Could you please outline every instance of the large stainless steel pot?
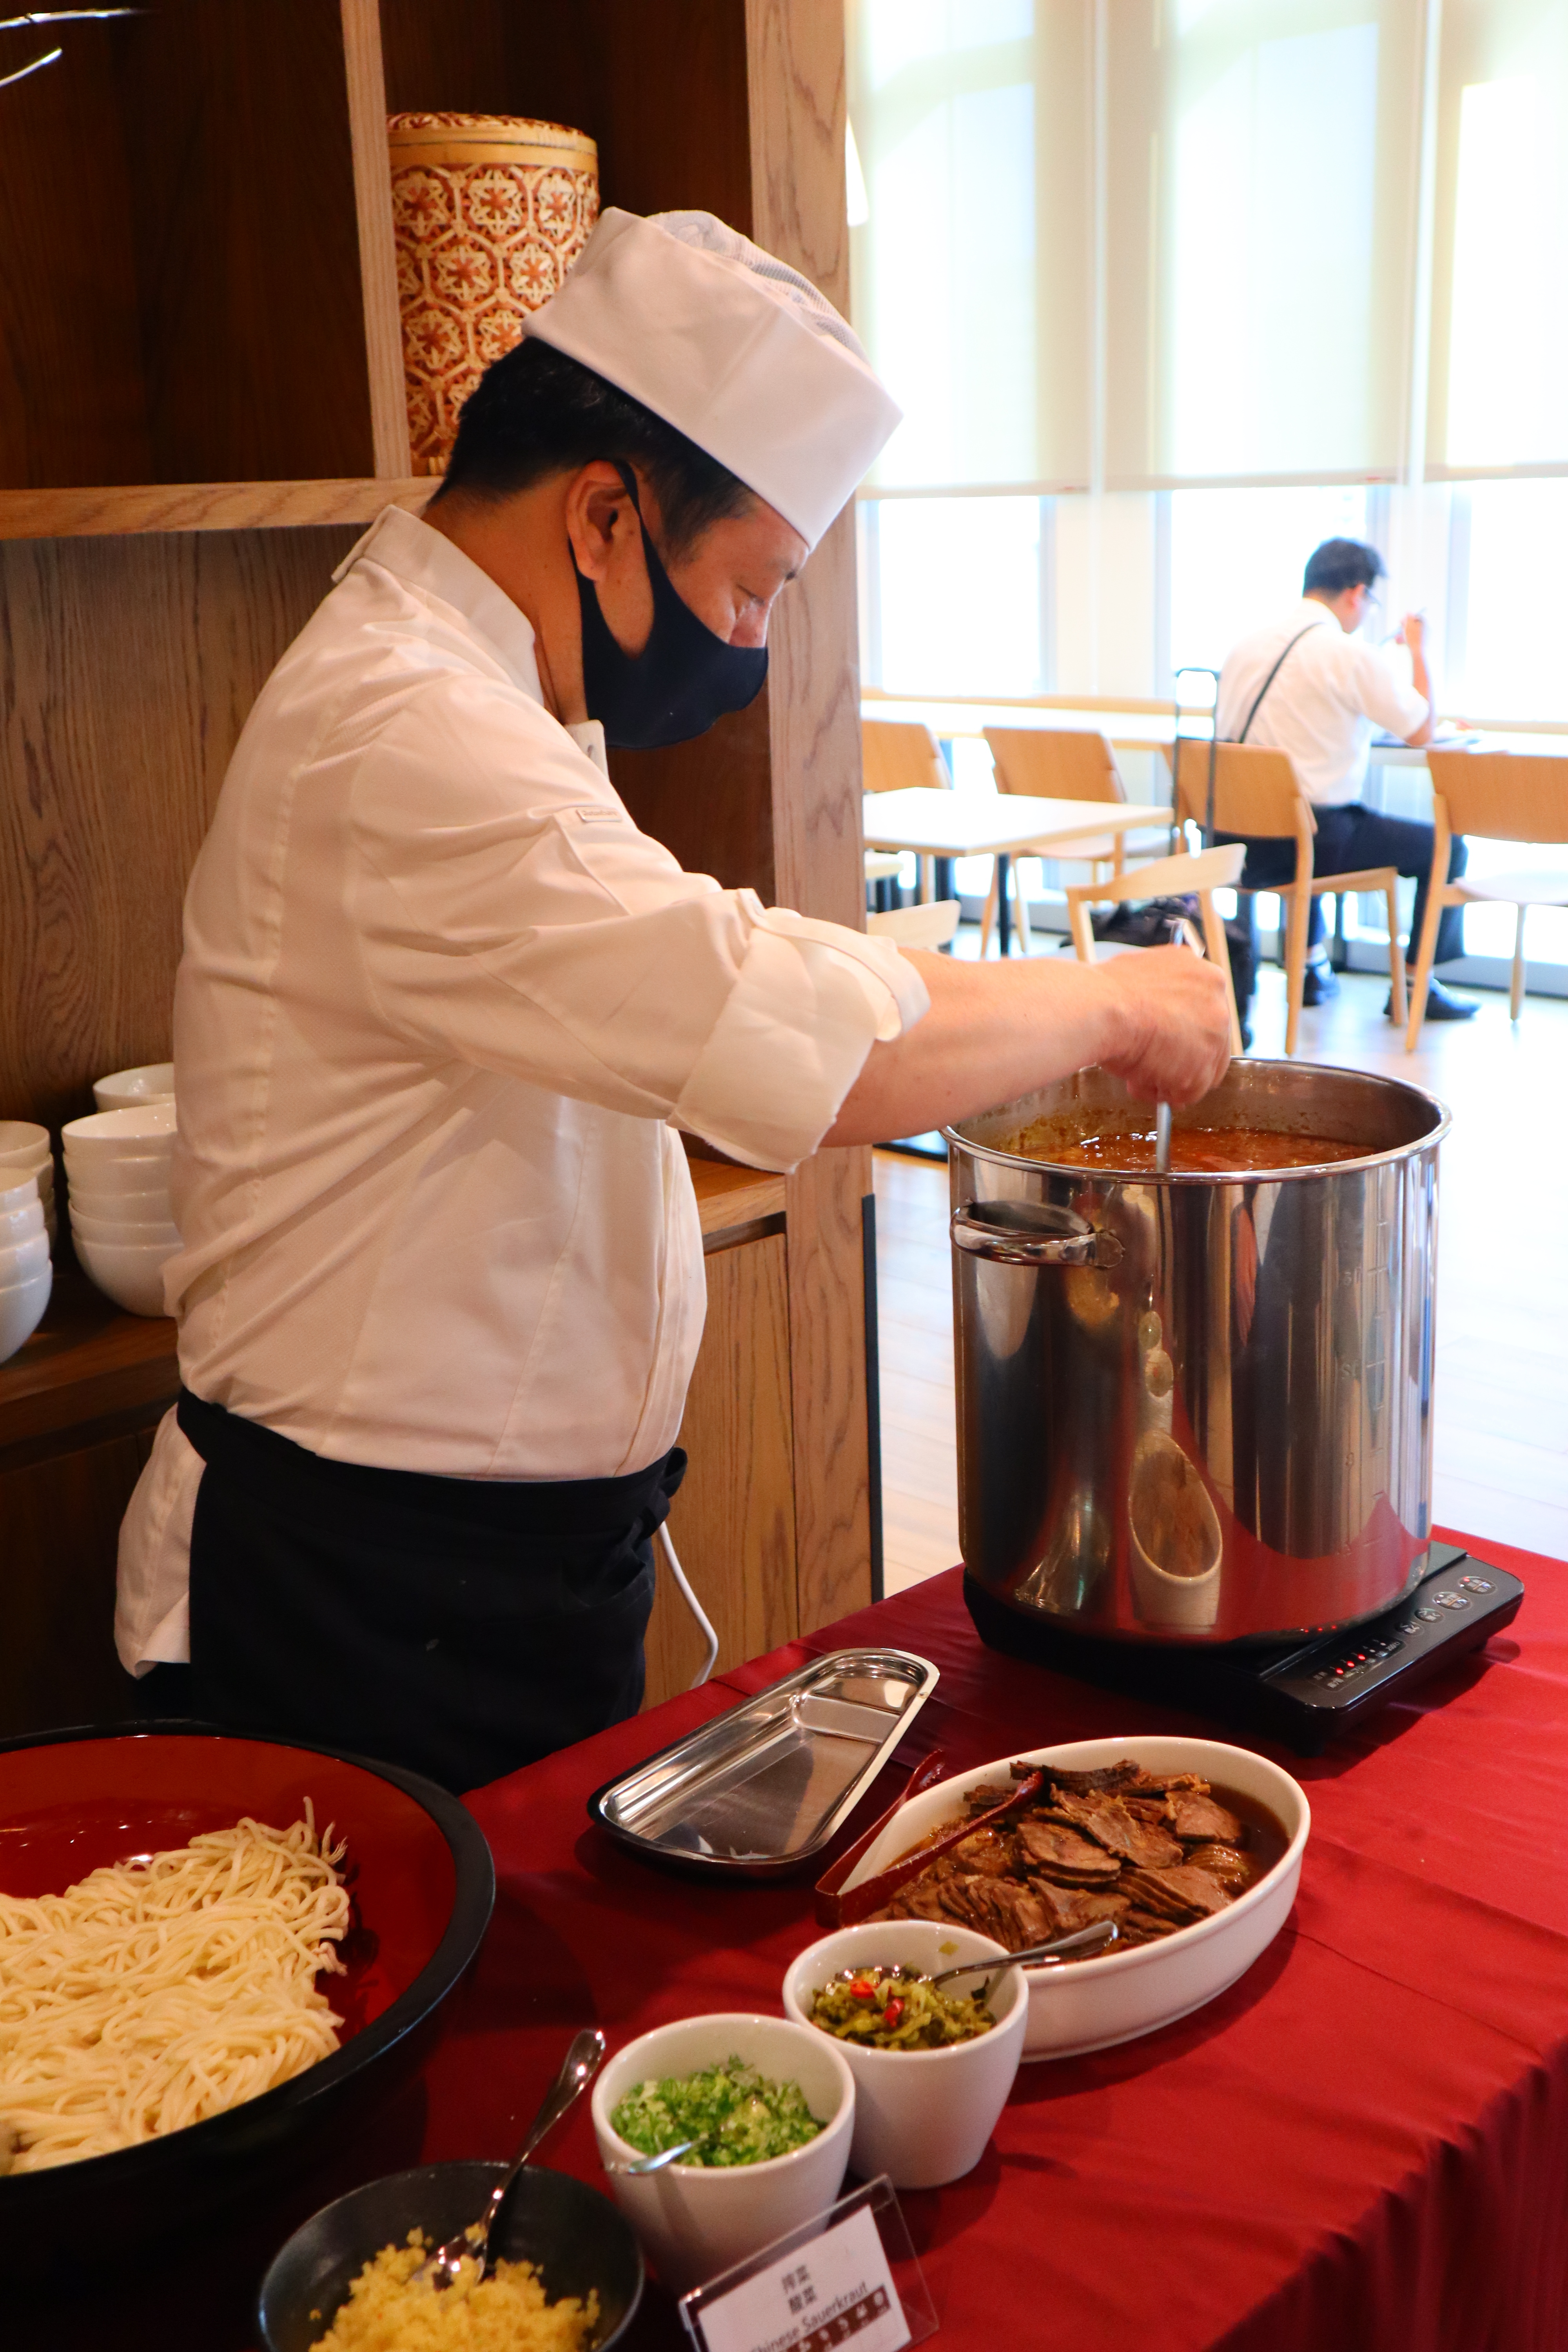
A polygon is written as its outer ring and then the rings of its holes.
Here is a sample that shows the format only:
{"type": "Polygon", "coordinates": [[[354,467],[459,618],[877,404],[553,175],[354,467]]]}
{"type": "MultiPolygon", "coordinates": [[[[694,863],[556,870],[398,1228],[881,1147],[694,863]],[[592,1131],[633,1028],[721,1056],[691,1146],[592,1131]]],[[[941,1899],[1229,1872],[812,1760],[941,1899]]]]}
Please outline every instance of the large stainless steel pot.
{"type": "Polygon", "coordinates": [[[1366,1147],[1357,1160],[1247,1176],[1123,1177],[1021,1157],[997,1145],[1035,1117],[1067,1113],[1082,1127],[1152,1125],[1152,1106],[1130,1105],[1121,1084],[1094,1069],[950,1130],[962,1550],[970,1575],[1015,1610],[1094,1635],[1196,1644],[1268,1637],[1352,1623],[1390,1605],[1417,1580],[1428,1536],[1437,1148],[1449,1122],[1445,1106],[1418,1088],[1364,1072],[1238,1058],[1217,1091],[1174,1124],[1289,1130],[1366,1147]]]}

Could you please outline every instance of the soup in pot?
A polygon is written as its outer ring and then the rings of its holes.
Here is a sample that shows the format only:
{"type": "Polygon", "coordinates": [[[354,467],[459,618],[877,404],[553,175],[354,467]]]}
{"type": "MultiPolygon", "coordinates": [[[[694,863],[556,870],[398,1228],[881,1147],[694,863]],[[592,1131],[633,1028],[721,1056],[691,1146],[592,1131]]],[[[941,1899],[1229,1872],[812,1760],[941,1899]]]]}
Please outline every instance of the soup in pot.
{"type": "MultiPolygon", "coordinates": [[[[1364,1157],[1371,1147],[1308,1134],[1243,1128],[1211,1129],[1173,1127],[1171,1139],[1170,1171],[1197,1173],[1248,1173],[1349,1160],[1364,1157]]],[[[1154,1126],[1083,1130],[1057,1118],[1042,1118],[997,1141],[994,1148],[1023,1157],[1105,1172],[1152,1173],[1155,1169],[1156,1134],[1154,1126]]]]}

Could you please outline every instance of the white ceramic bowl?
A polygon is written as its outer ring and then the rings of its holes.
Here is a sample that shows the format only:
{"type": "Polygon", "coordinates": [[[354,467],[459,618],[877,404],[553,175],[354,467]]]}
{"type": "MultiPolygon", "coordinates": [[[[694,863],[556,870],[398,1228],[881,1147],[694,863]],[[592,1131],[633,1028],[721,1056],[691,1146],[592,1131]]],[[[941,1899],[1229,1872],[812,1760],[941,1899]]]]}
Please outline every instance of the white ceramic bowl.
{"type": "Polygon", "coordinates": [[[171,1221],[170,1194],[168,1183],[116,1191],[87,1181],[72,1181],[69,1191],[69,1207],[93,1216],[138,1223],[165,1223],[171,1221]]]}
{"type": "MultiPolygon", "coordinates": [[[[996,1987],[991,2006],[996,2022],[990,2032],[944,2049],[910,2052],[863,2047],[833,2037],[855,2076],[857,2097],[850,2164],[866,2179],[886,2171],[898,2189],[934,2188],[967,2174],[979,2162],[1011,2090],[1020,2063],[1028,2015],[1028,1995],[1022,1970],[1010,1970],[996,1987]]],[[[906,1964],[916,1973],[932,1974],[968,1959],[1004,1960],[1005,1950],[994,1940],[961,1927],[923,1920],[858,1925],[818,1940],[798,1957],[784,1979],[784,2002],[788,2014],[807,2028],[813,1996],[846,1967],[906,1964]]],[[[976,1990],[983,1979],[959,1984],[962,1992],[976,1990]]]]}
{"type": "Polygon", "coordinates": [[[747,2166],[713,2168],[676,2164],[643,2178],[609,2174],[611,2189],[667,2285],[679,2294],[722,2271],[825,2210],[838,2195],[849,2154],[856,2103],[855,2081],[837,2042],[816,2031],[777,2017],[739,2013],[695,2016],[653,2030],[608,2059],[595,2084],[591,2108],[600,2155],[606,2166],[634,2161],[639,2152],[615,2133],[609,2118],[622,2098],[643,2081],[700,2073],[738,2054],[771,2079],[795,2081],[825,2128],[814,2140],[783,2157],[747,2166]]]}
{"type": "Polygon", "coordinates": [[[170,1152],[159,1156],[132,1155],[110,1160],[78,1161],[68,1153],[66,1162],[67,1189],[74,1199],[88,1194],[99,1199],[127,1194],[138,1196],[151,1192],[167,1198],[170,1178],[170,1152]]]}
{"type": "Polygon", "coordinates": [[[164,1204],[163,1215],[144,1219],[121,1218],[117,1215],[97,1216],[82,1208],[74,1196],[68,1207],[73,1234],[110,1244],[150,1244],[180,1241],[180,1234],[164,1204]]]}
{"type": "Polygon", "coordinates": [[[41,1202],[42,1193],[36,1175],[29,1173],[25,1175],[15,1170],[0,1171],[0,1217],[41,1202]]]}
{"type": "Polygon", "coordinates": [[[42,1268],[32,1273],[27,1278],[0,1287],[0,1363],[13,1356],[37,1328],[47,1307],[52,1288],[53,1268],[47,1261],[42,1268]]]}
{"type": "Polygon", "coordinates": [[[45,1231],[45,1210],[35,1188],[32,1198],[9,1208],[0,1208],[0,1248],[5,1248],[45,1231]]]}
{"type": "Polygon", "coordinates": [[[61,1131],[68,1169],[73,1161],[82,1166],[133,1156],[165,1155],[172,1148],[176,1124],[175,1105],[170,1098],[107,1112],[98,1112],[68,1123],[61,1131]]]}
{"type": "Polygon", "coordinates": [[[1305,1791],[1284,1769],[1247,1749],[1198,1738],[1139,1735],[1019,1751],[956,1776],[911,1801],[868,1852],[846,1883],[850,1886],[890,1865],[937,1826],[962,1817],[959,1800],[971,1786],[1006,1780],[1013,1759],[1089,1770],[1130,1758],[1153,1772],[1192,1771],[1265,1807],[1279,1822],[1289,1842],[1279,1863],[1237,1901],[1204,1921],[1148,1944],[1095,1959],[1025,1972],[1029,1986],[1029,2012],[1023,2053],[1025,2060],[1073,2055],[1129,2041],[1185,2016],[1222,1993],[1257,1959],[1284,1925],[1294,1900],[1311,1819],[1305,1791]]]}
{"type": "Polygon", "coordinates": [[[46,1129],[34,1123],[16,1120],[0,1120],[0,1169],[16,1166],[30,1171],[47,1161],[50,1156],[49,1136],[46,1129]]]}
{"type": "Polygon", "coordinates": [[[80,1235],[76,1237],[76,1253],[84,1271],[98,1288],[129,1312],[150,1318],[164,1315],[163,1267],[179,1250],[179,1240],[152,1245],[111,1244],[80,1235]]]}
{"type": "Polygon", "coordinates": [[[50,1263],[48,1239],[40,1221],[39,1229],[25,1236],[0,1245],[0,1287],[27,1280],[50,1263]]]}
{"type": "Polygon", "coordinates": [[[93,1089],[96,1109],[101,1113],[157,1100],[173,1100],[174,1092],[174,1063],[166,1062],[118,1072],[94,1082],[93,1089]]]}

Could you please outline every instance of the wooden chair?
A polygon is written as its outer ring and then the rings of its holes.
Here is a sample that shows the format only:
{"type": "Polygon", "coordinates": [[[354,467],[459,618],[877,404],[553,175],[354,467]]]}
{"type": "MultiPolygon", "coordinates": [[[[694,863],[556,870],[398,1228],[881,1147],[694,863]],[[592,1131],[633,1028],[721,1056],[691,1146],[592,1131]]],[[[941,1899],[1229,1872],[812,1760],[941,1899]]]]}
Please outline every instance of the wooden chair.
{"type": "Polygon", "coordinates": [[[937,949],[944,945],[954,936],[960,919],[960,904],[955,898],[871,914],[866,920],[868,934],[890,938],[898,946],[917,949],[937,949]]]}
{"type": "MultiPolygon", "coordinates": [[[[1106,739],[1096,731],[986,727],[983,731],[993,759],[998,792],[1048,798],[1124,803],[1127,796],[1106,739]]],[[[1073,862],[1088,864],[1096,877],[1107,861],[1120,873],[1125,859],[1121,839],[1117,835],[1074,845],[1073,862]]],[[[1026,954],[1032,950],[1026,897],[1016,857],[1005,861],[1011,877],[1021,944],[1026,954]]],[[[987,954],[996,909],[1000,860],[995,862],[982,919],[981,956],[987,954]]]]}
{"type": "MultiPolygon", "coordinates": [[[[1397,874],[1392,866],[1316,877],[1312,869],[1315,819],[1287,753],[1266,747],[1221,742],[1215,748],[1215,824],[1217,832],[1296,841],[1296,872],[1293,883],[1265,886],[1289,905],[1286,960],[1288,999],[1286,1054],[1294,1055],[1304,987],[1310,898],[1327,892],[1380,891],[1387,908],[1393,1017],[1403,1025],[1406,1016],[1405,966],[1398,931],[1397,874]]],[[[1211,745],[1203,740],[1181,739],[1171,747],[1176,822],[1204,824],[1207,804],[1211,745]]],[[[1142,868],[1139,879],[1143,882],[1151,869],[1142,868]]]]}
{"type": "Polygon", "coordinates": [[[1065,892],[1075,948],[1080,960],[1092,964],[1098,956],[1089,914],[1092,905],[1188,894],[1198,897],[1207,952],[1225,977],[1230,1018],[1233,1055],[1242,1054],[1243,1043],[1224,923],[1213,901],[1215,888],[1235,887],[1247,854],[1242,845],[1231,844],[1194,855],[1180,855],[1152,862],[1134,871],[1068,887],[1065,892]]]}
{"type": "MultiPolygon", "coordinates": [[[[923,723],[862,719],[863,789],[872,793],[910,788],[952,789],[952,779],[934,732],[923,723]]],[[[925,903],[933,898],[931,858],[917,859],[917,898],[925,903]]],[[[867,879],[874,880],[870,861],[879,853],[867,853],[867,879]]]]}
{"type": "Polygon", "coordinates": [[[1510,1020],[1520,1019],[1525,986],[1524,940],[1526,911],[1531,905],[1568,906],[1568,870],[1539,875],[1522,872],[1447,881],[1447,862],[1454,834],[1530,844],[1568,843],[1568,758],[1433,750],[1426,756],[1434,790],[1434,851],[1422,936],[1418,942],[1406,1039],[1406,1051],[1415,1051],[1427,1000],[1440,916],[1444,908],[1482,901],[1511,903],[1518,910],[1510,991],[1510,1020]]]}

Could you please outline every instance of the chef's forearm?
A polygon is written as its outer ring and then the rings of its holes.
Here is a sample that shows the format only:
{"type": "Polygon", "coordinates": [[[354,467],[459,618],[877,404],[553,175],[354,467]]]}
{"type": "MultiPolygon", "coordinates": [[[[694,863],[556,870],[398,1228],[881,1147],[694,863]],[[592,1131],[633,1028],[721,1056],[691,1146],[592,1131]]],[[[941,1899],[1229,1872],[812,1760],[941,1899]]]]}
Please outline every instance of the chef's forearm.
{"type": "Polygon", "coordinates": [[[872,1142],[927,1129],[1001,1104],[1097,1062],[1125,1076],[1136,1089],[1163,1092],[1178,1103],[1196,1098],[1218,1080],[1228,1056],[1228,1010],[1220,975],[1184,950],[1150,950],[1094,965],[1041,958],[981,965],[931,954],[915,958],[931,995],[931,1011],[891,1043],[875,1045],[824,1141],[829,1145],[872,1142]]]}
{"type": "Polygon", "coordinates": [[[1424,722],[1405,740],[1412,747],[1423,746],[1432,740],[1435,729],[1435,700],[1432,682],[1423,646],[1411,646],[1412,684],[1415,691],[1426,701],[1427,713],[1424,722]]]}

